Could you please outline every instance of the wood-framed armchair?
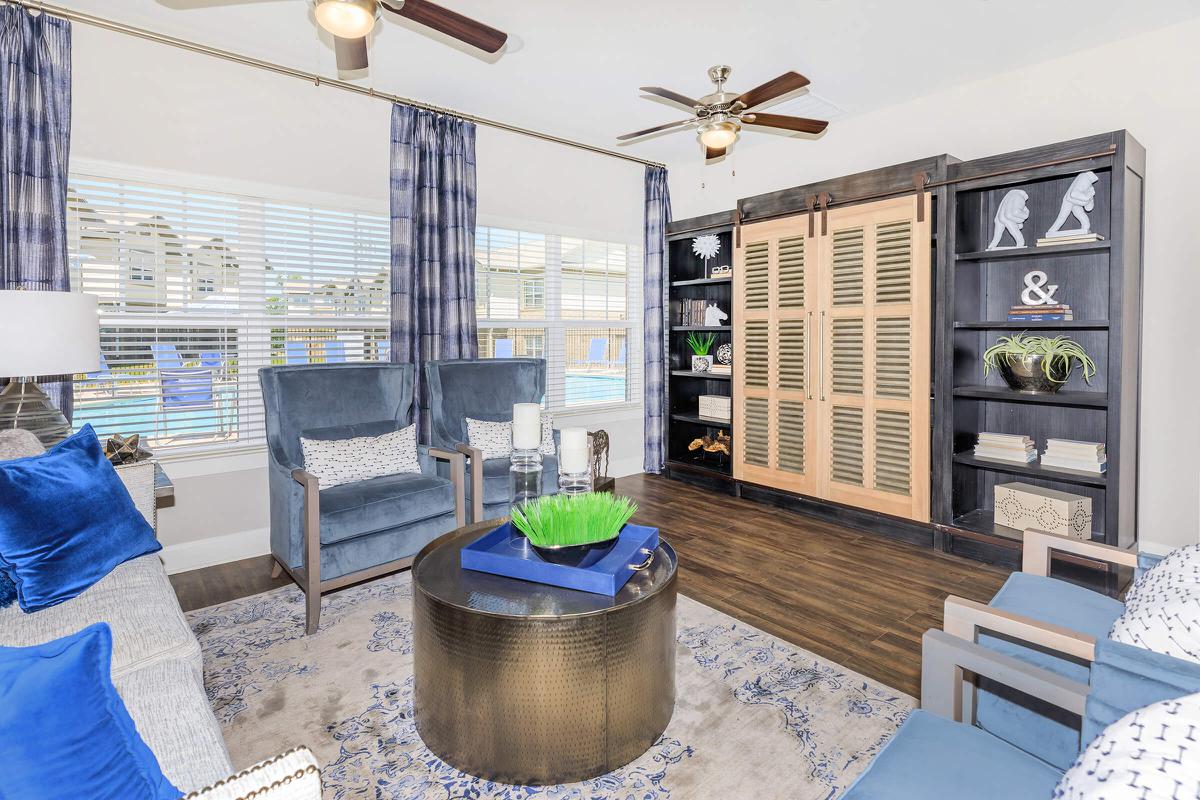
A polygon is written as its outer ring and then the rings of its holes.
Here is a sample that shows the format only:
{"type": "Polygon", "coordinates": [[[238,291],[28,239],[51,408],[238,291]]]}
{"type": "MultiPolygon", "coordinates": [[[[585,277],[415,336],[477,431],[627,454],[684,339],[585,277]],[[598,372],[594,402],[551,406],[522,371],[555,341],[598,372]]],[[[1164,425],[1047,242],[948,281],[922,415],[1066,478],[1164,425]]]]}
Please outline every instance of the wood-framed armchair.
{"type": "Polygon", "coordinates": [[[466,522],[464,457],[461,453],[419,445],[420,472],[383,476],[322,489],[318,478],[305,470],[300,439],[340,439],[382,435],[410,425],[414,368],[410,365],[345,363],[270,367],[259,371],[266,417],[273,577],[287,571],[306,594],[306,633],[318,631],[322,594],[408,567],[424,544],[466,522]]]}
{"type": "Polygon", "coordinates": [[[1149,666],[1155,653],[1107,640],[1099,642],[1085,680],[1080,682],[942,631],[930,630],[923,634],[921,708],[913,712],[844,795],[842,800],[925,800],[929,798],[971,798],[975,800],[1049,800],[1063,774],[1079,753],[1106,727],[1137,708],[1200,691],[1200,665],[1189,664],[1184,671],[1160,673],[1149,666]],[[1073,745],[1075,754],[1064,768],[1054,763],[1046,750],[1027,749],[972,724],[969,708],[964,703],[969,688],[982,680],[1004,686],[1083,721],[1073,745]]]}
{"type": "MultiPolygon", "coordinates": [[[[1022,571],[1013,573],[987,605],[951,595],[945,600],[943,631],[1075,681],[1087,681],[1098,643],[1106,640],[1112,625],[1125,609],[1121,600],[1049,576],[1051,556],[1055,551],[1133,569],[1140,574],[1160,558],[1093,542],[1071,539],[1031,528],[1023,534],[1022,571]]],[[[985,680],[962,701],[967,712],[985,729],[1024,748],[1044,751],[1050,762],[1065,769],[1075,757],[1080,723],[1077,716],[1029,699],[985,680]]],[[[1182,663],[1171,657],[1144,651],[1148,666],[1168,670],[1182,663]]]]}

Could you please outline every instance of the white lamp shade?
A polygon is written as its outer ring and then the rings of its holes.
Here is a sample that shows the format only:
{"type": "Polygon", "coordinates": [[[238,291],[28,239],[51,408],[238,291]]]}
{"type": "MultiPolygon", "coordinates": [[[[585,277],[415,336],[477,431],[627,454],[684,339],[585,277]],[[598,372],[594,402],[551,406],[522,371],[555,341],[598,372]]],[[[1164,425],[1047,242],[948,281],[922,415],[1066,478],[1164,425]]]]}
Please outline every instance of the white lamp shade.
{"type": "Polygon", "coordinates": [[[0,377],[24,377],[84,373],[98,370],[100,353],[98,300],[95,295],[70,292],[0,290],[0,377]]]}

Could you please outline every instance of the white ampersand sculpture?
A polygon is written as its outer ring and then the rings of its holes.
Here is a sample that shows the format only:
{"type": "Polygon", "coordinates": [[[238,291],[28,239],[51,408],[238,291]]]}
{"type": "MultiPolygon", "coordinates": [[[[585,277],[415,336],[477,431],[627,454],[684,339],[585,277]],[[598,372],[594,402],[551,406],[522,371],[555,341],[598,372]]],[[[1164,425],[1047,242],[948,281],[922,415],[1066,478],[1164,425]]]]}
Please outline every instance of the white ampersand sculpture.
{"type": "Polygon", "coordinates": [[[1019,189],[1015,189],[1008,192],[1001,201],[994,219],[995,224],[993,237],[987,249],[988,251],[1004,249],[1021,248],[1025,246],[1025,241],[1022,231],[1023,225],[1030,215],[1027,205],[1028,193],[1019,189]],[[1006,231],[1013,237],[1014,245],[1001,247],[1000,243],[1006,231]]]}
{"type": "Polygon", "coordinates": [[[1031,306],[1055,304],[1054,293],[1059,287],[1055,285],[1046,286],[1049,277],[1044,271],[1035,270],[1027,273],[1024,277],[1024,283],[1026,287],[1022,292],[1021,297],[1023,303],[1031,306]]]}
{"type": "Polygon", "coordinates": [[[1091,224],[1086,212],[1094,211],[1096,190],[1095,185],[1099,179],[1095,172],[1088,171],[1076,176],[1063,199],[1058,216],[1046,234],[1046,238],[1052,238],[1085,234],[1091,232],[1091,224]],[[1060,229],[1069,216],[1074,216],[1080,223],[1080,229],[1064,231],[1060,229]]]}

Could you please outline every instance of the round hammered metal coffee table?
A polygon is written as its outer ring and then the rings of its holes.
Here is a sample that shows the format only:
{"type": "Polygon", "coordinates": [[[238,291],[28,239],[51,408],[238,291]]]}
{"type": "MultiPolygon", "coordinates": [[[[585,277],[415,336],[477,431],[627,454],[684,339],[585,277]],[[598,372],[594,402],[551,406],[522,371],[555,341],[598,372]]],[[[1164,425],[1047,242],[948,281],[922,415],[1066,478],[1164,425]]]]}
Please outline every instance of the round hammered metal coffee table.
{"type": "Polygon", "coordinates": [[[495,521],[464,527],[425,546],[413,564],[414,601],[415,719],[418,733],[432,752],[464,773],[519,786],[576,782],[616,770],[647,751],[667,727],[674,709],[675,657],[676,553],[662,540],[648,569],[635,574],[614,598],[461,569],[460,548],[497,526],[495,521]]]}

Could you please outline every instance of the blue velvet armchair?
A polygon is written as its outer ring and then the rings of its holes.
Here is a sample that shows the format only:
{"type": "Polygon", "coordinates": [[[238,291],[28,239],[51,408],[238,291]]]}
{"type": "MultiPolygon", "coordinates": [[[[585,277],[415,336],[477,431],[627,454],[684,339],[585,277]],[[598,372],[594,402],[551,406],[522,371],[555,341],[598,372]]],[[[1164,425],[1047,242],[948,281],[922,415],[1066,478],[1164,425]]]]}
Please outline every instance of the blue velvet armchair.
{"type": "MultiPolygon", "coordinates": [[[[546,362],[539,358],[430,361],[426,366],[431,418],[431,444],[444,450],[461,452],[467,459],[467,495],[473,522],[507,515],[511,499],[508,458],[483,459],[480,451],[469,446],[466,419],[497,421],[512,419],[512,406],[517,403],[541,403],[546,391],[546,362]]],[[[558,483],[558,456],[543,456],[543,494],[556,494],[558,483]]]]}
{"type": "Polygon", "coordinates": [[[843,796],[843,800],[927,800],[931,798],[970,798],[974,800],[1050,800],[1063,773],[1079,754],[1103,729],[1135,709],[1200,691],[1200,666],[1109,640],[1099,641],[1083,683],[941,631],[931,630],[923,637],[921,710],[914,711],[843,796]],[[974,680],[986,678],[1083,720],[1071,760],[1065,768],[1050,760],[1053,754],[1044,750],[1025,751],[1012,742],[969,723],[969,710],[963,701],[974,680]]]}
{"type": "MultiPolygon", "coordinates": [[[[952,596],[945,601],[944,631],[1074,681],[1087,681],[1099,642],[1105,641],[1113,623],[1125,608],[1118,599],[1048,576],[1052,552],[1062,552],[1132,568],[1139,573],[1160,559],[1089,541],[1074,540],[1032,529],[1024,532],[1022,571],[1013,573],[987,605],[952,596]]],[[[965,701],[980,727],[1026,750],[1043,753],[1046,760],[1064,770],[1076,757],[1080,726],[1079,717],[984,680],[973,697],[965,701]]],[[[1169,656],[1158,656],[1163,664],[1185,669],[1188,663],[1169,656]]]]}
{"type": "Polygon", "coordinates": [[[465,523],[464,455],[428,446],[419,446],[421,472],[383,476],[321,489],[317,478],[305,471],[300,439],[341,439],[382,435],[410,425],[414,368],[410,365],[344,363],[271,367],[259,371],[265,410],[268,450],[271,549],[274,558],[273,577],[286,570],[306,593],[306,633],[317,632],[323,593],[411,566],[414,555],[429,541],[465,523]]]}

